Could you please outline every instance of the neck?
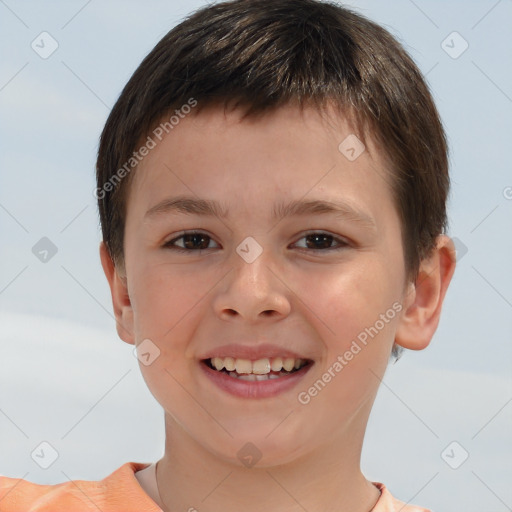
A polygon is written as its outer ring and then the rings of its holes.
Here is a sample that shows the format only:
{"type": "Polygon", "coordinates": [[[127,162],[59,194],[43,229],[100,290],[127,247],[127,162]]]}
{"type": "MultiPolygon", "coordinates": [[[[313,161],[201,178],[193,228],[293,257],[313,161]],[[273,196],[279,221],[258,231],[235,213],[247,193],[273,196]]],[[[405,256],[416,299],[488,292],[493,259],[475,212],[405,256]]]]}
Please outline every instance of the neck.
{"type": "Polygon", "coordinates": [[[161,501],[158,505],[166,512],[180,510],[184,511],[233,512],[241,510],[252,512],[268,509],[283,512],[335,512],[370,512],[380,496],[380,491],[363,477],[359,466],[364,428],[357,432],[341,432],[340,438],[316,447],[314,454],[308,454],[285,464],[247,467],[230,461],[221,459],[194,440],[166,414],[166,452],[157,465],[157,482],[161,501]]]}

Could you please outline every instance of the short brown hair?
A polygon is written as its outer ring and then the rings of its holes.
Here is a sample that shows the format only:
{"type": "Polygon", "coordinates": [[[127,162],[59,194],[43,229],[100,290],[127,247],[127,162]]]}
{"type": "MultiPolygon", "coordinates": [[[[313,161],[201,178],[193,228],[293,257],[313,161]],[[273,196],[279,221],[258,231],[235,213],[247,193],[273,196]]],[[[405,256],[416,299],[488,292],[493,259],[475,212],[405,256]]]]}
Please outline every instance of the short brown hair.
{"type": "Polygon", "coordinates": [[[410,279],[416,279],[420,262],[434,250],[436,238],[447,227],[446,204],[449,187],[447,143],[441,122],[427,85],[416,65],[397,40],[385,29],[351,10],[333,3],[314,0],[235,0],[215,4],[199,9],[165,35],[135,71],[112,109],[101,136],[97,162],[97,194],[103,239],[113,260],[119,268],[125,268],[123,247],[127,192],[133,172],[118,182],[113,182],[117,172],[133,157],[133,152],[162,118],[194,98],[201,108],[209,105],[234,103],[246,107],[248,116],[270,111],[291,102],[321,106],[332,102],[346,112],[351,112],[360,133],[370,133],[384,150],[392,171],[392,191],[401,222],[406,272],[410,279]]]}

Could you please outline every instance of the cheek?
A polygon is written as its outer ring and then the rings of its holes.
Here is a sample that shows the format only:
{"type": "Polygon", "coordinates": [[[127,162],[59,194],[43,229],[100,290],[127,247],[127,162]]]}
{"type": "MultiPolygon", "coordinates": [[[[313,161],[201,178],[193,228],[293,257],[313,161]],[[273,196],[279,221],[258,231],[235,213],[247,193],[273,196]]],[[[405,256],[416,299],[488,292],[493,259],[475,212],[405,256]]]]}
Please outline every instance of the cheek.
{"type": "Polygon", "coordinates": [[[150,366],[140,365],[143,376],[153,393],[164,393],[165,396],[155,396],[160,403],[165,403],[166,397],[174,397],[183,395],[183,390],[178,383],[186,383],[194,371],[193,365],[197,364],[191,343],[196,335],[196,331],[205,320],[211,294],[222,276],[216,272],[211,272],[188,269],[186,265],[176,266],[161,264],[141,264],[134,274],[133,288],[136,299],[134,306],[134,323],[136,344],[148,339],[157,347],[153,349],[159,355],[150,366]]]}
{"type": "Polygon", "coordinates": [[[311,304],[318,318],[314,320],[322,334],[325,351],[317,371],[307,382],[303,390],[310,402],[312,417],[323,417],[325,404],[338,404],[331,411],[334,425],[348,421],[360,408],[371,404],[379,384],[378,376],[382,375],[387,365],[401,305],[398,301],[399,297],[396,276],[385,270],[385,266],[374,261],[371,265],[365,265],[357,269],[352,266],[350,272],[333,272],[328,280],[312,284],[307,287],[307,305],[311,304]]]}
{"type": "Polygon", "coordinates": [[[196,363],[185,356],[190,341],[193,337],[202,313],[203,298],[211,288],[206,281],[186,274],[185,269],[181,272],[164,265],[140,265],[133,283],[134,293],[137,298],[134,308],[134,323],[137,343],[146,343],[157,355],[151,363],[146,366],[143,357],[139,364],[142,375],[151,393],[170,415],[181,422],[182,417],[194,414],[194,408],[187,392],[190,376],[193,372],[191,365],[196,363]]]}
{"type": "MultiPolygon", "coordinates": [[[[325,335],[328,352],[345,350],[358,335],[378,322],[379,335],[386,336],[394,325],[395,311],[391,307],[399,298],[399,288],[397,278],[386,266],[375,258],[360,259],[360,264],[344,267],[334,267],[325,272],[305,281],[303,275],[300,295],[311,313],[312,321],[321,327],[321,333],[325,335]],[[384,324],[379,320],[381,315],[389,311],[384,324]]],[[[293,278],[296,283],[301,282],[301,275],[293,278]]]]}
{"type": "Polygon", "coordinates": [[[141,266],[134,272],[133,290],[136,300],[132,302],[137,340],[152,336],[163,341],[178,338],[174,333],[180,330],[187,320],[196,315],[201,306],[202,301],[216,283],[202,272],[199,279],[197,270],[192,273],[185,266],[172,268],[164,265],[146,266],[141,266]]]}

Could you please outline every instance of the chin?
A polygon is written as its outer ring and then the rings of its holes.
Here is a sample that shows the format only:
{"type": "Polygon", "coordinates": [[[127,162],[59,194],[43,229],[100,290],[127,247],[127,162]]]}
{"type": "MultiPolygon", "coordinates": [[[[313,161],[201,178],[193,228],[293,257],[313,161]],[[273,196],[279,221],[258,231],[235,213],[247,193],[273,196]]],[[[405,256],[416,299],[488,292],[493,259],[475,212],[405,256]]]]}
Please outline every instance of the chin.
{"type": "Polygon", "coordinates": [[[250,468],[270,468],[285,465],[305,455],[304,444],[298,437],[289,435],[285,432],[277,433],[279,428],[272,432],[276,425],[275,421],[272,428],[257,432],[255,429],[245,429],[232,438],[226,439],[222,446],[216,443],[207,449],[216,457],[231,465],[250,468]]]}

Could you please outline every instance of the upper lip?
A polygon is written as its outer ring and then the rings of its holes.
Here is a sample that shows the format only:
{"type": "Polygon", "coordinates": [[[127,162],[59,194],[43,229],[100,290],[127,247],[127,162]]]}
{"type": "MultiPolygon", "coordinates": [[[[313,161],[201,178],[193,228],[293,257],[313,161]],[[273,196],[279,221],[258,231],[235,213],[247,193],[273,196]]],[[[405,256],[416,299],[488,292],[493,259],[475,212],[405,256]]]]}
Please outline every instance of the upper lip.
{"type": "Polygon", "coordinates": [[[211,349],[200,357],[201,360],[217,357],[223,358],[228,357],[255,360],[267,358],[279,357],[301,359],[310,359],[289,349],[269,344],[250,345],[236,344],[227,344],[211,349]]]}

